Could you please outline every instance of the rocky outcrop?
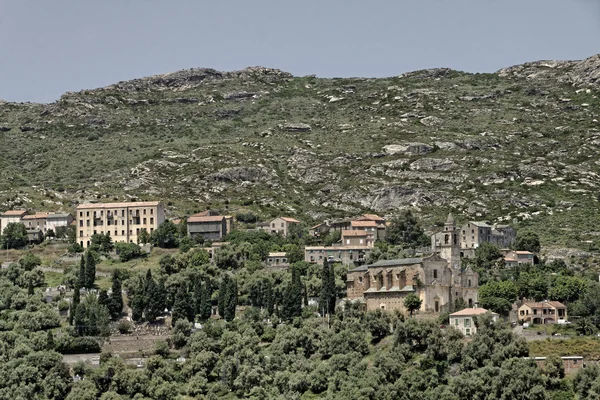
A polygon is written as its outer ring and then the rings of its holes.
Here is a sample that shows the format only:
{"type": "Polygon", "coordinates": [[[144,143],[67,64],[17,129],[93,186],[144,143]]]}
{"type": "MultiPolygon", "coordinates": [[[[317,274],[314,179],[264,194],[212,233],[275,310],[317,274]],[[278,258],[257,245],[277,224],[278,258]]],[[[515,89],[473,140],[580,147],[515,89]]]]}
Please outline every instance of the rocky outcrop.
{"type": "Polygon", "coordinates": [[[286,123],[284,124],[280,124],[279,127],[281,129],[290,132],[309,132],[313,129],[310,125],[303,123],[286,123]]]}
{"type": "Polygon", "coordinates": [[[234,183],[237,182],[264,182],[272,180],[276,175],[269,169],[262,167],[234,167],[222,169],[210,175],[206,176],[206,180],[209,180],[234,183]]]}
{"type": "Polygon", "coordinates": [[[405,143],[403,144],[397,144],[387,145],[382,148],[384,152],[390,155],[400,154],[421,155],[430,153],[434,147],[423,143],[405,143]]]}
{"type": "Polygon", "coordinates": [[[384,212],[392,210],[396,210],[408,207],[415,207],[441,205],[446,202],[448,195],[444,192],[438,192],[426,189],[412,188],[398,186],[382,188],[374,191],[373,195],[367,197],[365,205],[374,210],[380,212],[384,212]]]}
{"type": "Polygon", "coordinates": [[[409,168],[414,171],[449,171],[455,168],[456,164],[452,160],[448,159],[424,158],[417,160],[410,164],[409,168]]]}
{"type": "Polygon", "coordinates": [[[440,118],[433,116],[429,116],[420,120],[421,124],[422,124],[429,127],[437,126],[441,125],[444,121],[440,118]]]}
{"type": "Polygon", "coordinates": [[[571,70],[563,79],[575,86],[582,87],[588,87],[600,88],[600,54],[588,58],[574,65],[571,70]]]}

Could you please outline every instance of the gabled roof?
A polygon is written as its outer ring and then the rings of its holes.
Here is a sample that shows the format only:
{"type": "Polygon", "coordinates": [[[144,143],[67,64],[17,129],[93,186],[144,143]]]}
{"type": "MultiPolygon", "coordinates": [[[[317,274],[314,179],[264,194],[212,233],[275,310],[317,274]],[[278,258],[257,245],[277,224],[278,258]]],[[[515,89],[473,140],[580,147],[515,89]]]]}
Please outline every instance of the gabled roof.
{"type": "Polygon", "coordinates": [[[299,223],[301,222],[293,218],[287,217],[278,217],[281,219],[285,221],[285,222],[292,223],[299,223]]]}
{"type": "Polygon", "coordinates": [[[372,220],[358,221],[354,220],[356,221],[351,221],[351,226],[354,227],[376,227],[377,225],[377,223],[376,222],[372,220]]]}
{"type": "Polygon", "coordinates": [[[58,219],[67,218],[72,215],[66,213],[56,213],[52,214],[48,214],[47,218],[50,219],[58,219]]]}
{"type": "Polygon", "coordinates": [[[286,257],[287,252],[269,252],[268,255],[268,257],[286,257]]]}
{"type": "Polygon", "coordinates": [[[367,232],[363,230],[342,230],[341,235],[343,237],[352,237],[363,236],[367,236],[367,232]]]}
{"type": "Polygon", "coordinates": [[[480,227],[491,227],[487,222],[483,221],[469,221],[470,224],[480,227]]]}
{"type": "Polygon", "coordinates": [[[187,222],[190,223],[201,223],[220,222],[222,221],[226,218],[223,216],[192,216],[188,218],[187,222]]]}
{"type": "Polygon", "coordinates": [[[525,305],[531,308],[542,308],[550,306],[556,308],[566,308],[566,306],[560,302],[556,301],[545,301],[541,302],[526,302],[522,304],[525,305]]]}
{"type": "Polygon", "coordinates": [[[7,216],[20,216],[26,213],[26,210],[11,210],[7,211],[0,215],[7,216]]]}
{"type": "Polygon", "coordinates": [[[159,201],[150,201],[146,202],[132,202],[110,203],[93,203],[81,204],[76,207],[76,209],[101,209],[112,208],[135,207],[150,207],[157,206],[161,204],[159,201]]]}
{"type": "Polygon", "coordinates": [[[454,313],[450,314],[450,317],[465,316],[475,316],[484,314],[488,312],[491,312],[493,316],[494,314],[499,315],[496,313],[494,313],[486,309],[482,308],[466,308],[464,309],[454,313]]]}
{"type": "Polygon", "coordinates": [[[365,265],[365,267],[370,268],[374,268],[391,266],[408,265],[418,264],[423,262],[423,258],[402,258],[404,259],[386,260],[380,260],[374,263],[369,265],[365,265]]]}
{"type": "Polygon", "coordinates": [[[36,214],[30,215],[26,215],[22,217],[23,220],[38,219],[44,219],[48,217],[48,213],[44,212],[37,212],[36,214]]]}
{"type": "Polygon", "coordinates": [[[370,220],[378,222],[382,222],[386,220],[385,219],[375,214],[364,214],[358,219],[361,220],[370,220]]]}

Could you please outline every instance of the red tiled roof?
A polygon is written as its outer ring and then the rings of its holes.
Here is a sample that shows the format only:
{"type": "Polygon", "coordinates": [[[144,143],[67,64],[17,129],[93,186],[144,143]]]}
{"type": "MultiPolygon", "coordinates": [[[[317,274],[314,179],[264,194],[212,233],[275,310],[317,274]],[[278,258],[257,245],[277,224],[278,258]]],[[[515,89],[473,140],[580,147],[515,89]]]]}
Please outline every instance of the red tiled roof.
{"type": "Polygon", "coordinates": [[[21,218],[25,220],[36,219],[44,219],[48,217],[48,213],[46,212],[37,212],[36,214],[32,215],[26,215],[21,218]]]}
{"type": "Polygon", "coordinates": [[[26,214],[26,210],[10,210],[5,212],[1,215],[8,216],[19,216],[24,214],[25,212],[26,214]]]}
{"type": "Polygon", "coordinates": [[[148,207],[157,206],[161,204],[159,201],[150,201],[148,202],[133,202],[111,203],[95,203],[81,204],[76,207],[76,209],[98,209],[130,207],[148,207]]]}
{"type": "Polygon", "coordinates": [[[526,302],[522,305],[525,305],[531,308],[541,308],[549,306],[556,308],[566,308],[566,306],[560,302],[556,301],[546,301],[542,302],[526,302]]]}
{"type": "Polygon", "coordinates": [[[464,309],[454,313],[450,314],[450,317],[457,316],[470,316],[481,315],[491,311],[488,310],[483,308],[466,308],[464,309]]]}
{"type": "Polygon", "coordinates": [[[343,230],[341,234],[342,237],[355,236],[367,236],[367,232],[363,230],[343,230]]]}
{"type": "Polygon", "coordinates": [[[295,223],[299,223],[301,222],[293,218],[287,217],[279,217],[286,222],[295,223]]]}
{"type": "Polygon", "coordinates": [[[190,223],[202,223],[215,222],[219,222],[223,221],[225,217],[223,216],[192,216],[188,218],[187,222],[190,223]]]}
{"type": "Polygon", "coordinates": [[[376,227],[377,225],[376,221],[368,220],[366,221],[351,221],[351,226],[354,227],[376,227]]]}
{"type": "Polygon", "coordinates": [[[534,253],[527,251],[515,251],[516,254],[525,255],[533,255],[534,253]]]}
{"type": "Polygon", "coordinates": [[[361,217],[367,218],[366,219],[375,221],[380,222],[386,221],[385,220],[385,219],[375,214],[365,214],[361,217]]]}

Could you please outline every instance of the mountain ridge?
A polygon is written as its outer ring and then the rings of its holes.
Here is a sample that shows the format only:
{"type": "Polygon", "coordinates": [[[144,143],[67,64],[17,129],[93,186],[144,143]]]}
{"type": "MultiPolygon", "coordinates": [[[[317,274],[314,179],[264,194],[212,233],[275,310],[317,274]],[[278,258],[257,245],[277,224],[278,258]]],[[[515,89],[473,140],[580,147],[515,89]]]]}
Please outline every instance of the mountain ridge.
{"type": "Polygon", "coordinates": [[[212,206],[232,213],[251,211],[265,217],[288,213],[310,222],[368,211],[391,215],[401,209],[412,208],[429,224],[439,224],[450,210],[462,217],[511,222],[524,229],[540,230],[547,243],[594,249],[598,238],[595,191],[600,187],[598,106],[600,55],[580,61],[540,61],[504,68],[492,74],[472,74],[444,68],[415,71],[388,78],[339,78],[295,77],[279,69],[254,67],[228,72],[196,68],[120,82],[102,88],[66,93],[54,103],[0,103],[0,166],[0,210],[18,206],[69,210],[79,202],[159,198],[166,202],[173,217],[212,206]]]}

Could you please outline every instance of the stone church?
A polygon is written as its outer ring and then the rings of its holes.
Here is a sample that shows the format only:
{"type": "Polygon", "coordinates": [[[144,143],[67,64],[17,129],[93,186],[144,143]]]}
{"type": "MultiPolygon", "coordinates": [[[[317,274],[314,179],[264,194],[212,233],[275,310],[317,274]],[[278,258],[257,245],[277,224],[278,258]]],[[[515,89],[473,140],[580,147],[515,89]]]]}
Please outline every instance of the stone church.
{"type": "Polygon", "coordinates": [[[460,261],[460,250],[459,231],[453,218],[450,214],[441,233],[442,239],[439,248],[439,252],[422,258],[409,258],[393,260],[381,260],[369,265],[362,265],[347,272],[347,300],[363,302],[368,310],[381,309],[406,311],[403,304],[405,296],[412,292],[422,300],[421,311],[437,313],[451,312],[456,301],[464,301],[467,306],[472,307],[478,302],[478,274],[470,268],[462,269],[460,261]]]}

